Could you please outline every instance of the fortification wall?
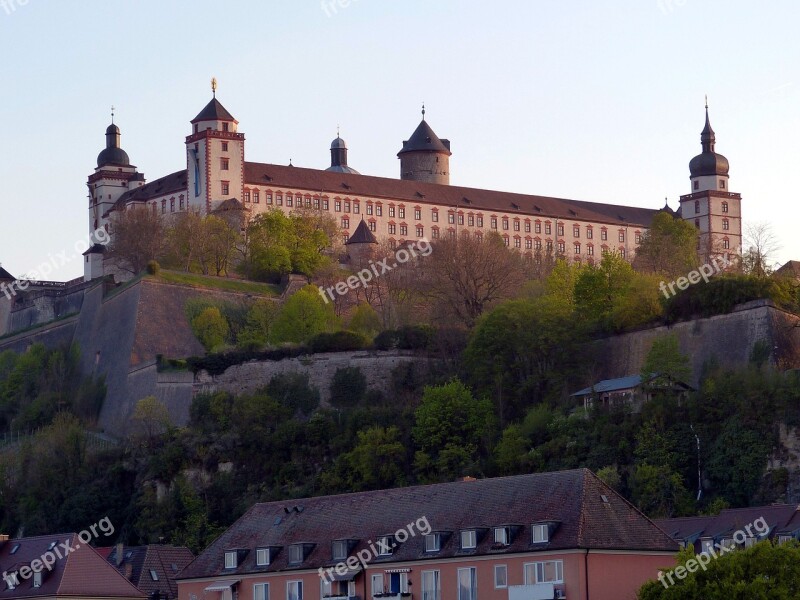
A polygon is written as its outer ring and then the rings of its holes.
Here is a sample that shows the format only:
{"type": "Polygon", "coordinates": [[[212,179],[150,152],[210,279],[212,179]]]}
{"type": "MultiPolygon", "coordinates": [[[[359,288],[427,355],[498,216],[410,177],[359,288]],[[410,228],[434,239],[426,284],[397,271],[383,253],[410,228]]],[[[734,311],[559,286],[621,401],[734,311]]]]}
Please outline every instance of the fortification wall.
{"type": "Polygon", "coordinates": [[[320,391],[321,402],[328,404],[330,397],[330,384],[338,368],[359,367],[367,380],[369,389],[375,389],[385,393],[390,392],[391,374],[396,367],[404,364],[413,363],[419,368],[427,369],[429,365],[428,359],[407,351],[358,351],[356,352],[324,353],[276,361],[253,361],[228,368],[225,372],[217,376],[211,376],[205,371],[198,372],[195,382],[195,393],[226,391],[232,394],[251,393],[267,385],[275,375],[287,373],[299,373],[308,375],[310,384],[320,391]]]}
{"type": "Polygon", "coordinates": [[[715,359],[721,366],[733,368],[748,365],[753,347],[761,340],[773,349],[771,362],[783,368],[800,368],[800,317],[778,309],[769,301],[760,300],[744,304],[727,314],[623,334],[598,341],[595,345],[595,370],[591,377],[595,380],[614,378],[639,373],[654,340],[665,335],[674,334],[678,337],[681,351],[690,357],[693,374],[693,384],[697,384],[704,364],[715,359]]]}

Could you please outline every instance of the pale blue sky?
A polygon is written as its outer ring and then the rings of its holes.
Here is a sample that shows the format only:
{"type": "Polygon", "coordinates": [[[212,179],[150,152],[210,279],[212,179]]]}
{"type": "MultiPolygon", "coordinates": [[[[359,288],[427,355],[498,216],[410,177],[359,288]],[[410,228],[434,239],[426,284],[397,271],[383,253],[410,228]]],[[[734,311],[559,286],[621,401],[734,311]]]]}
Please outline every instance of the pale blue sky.
{"type": "MultiPolygon", "coordinates": [[[[350,149],[350,164],[364,174],[398,177],[397,150],[418,124],[423,99],[431,126],[452,143],[451,182],[460,185],[660,208],[666,196],[676,209],[679,195],[689,193],[688,162],[700,149],[704,94],[708,93],[718,150],[731,161],[731,190],[742,193],[745,222],[770,220],[783,246],[776,260],[800,259],[799,216],[797,185],[800,130],[800,3],[790,0],[760,2],[735,0],[499,1],[352,0],[349,6],[324,11],[320,0],[216,1],[29,0],[23,5],[0,0],[0,72],[3,92],[0,155],[0,263],[19,276],[84,239],[88,229],[86,179],[94,167],[114,103],[124,148],[149,181],[185,166],[184,141],[191,120],[210,99],[209,78],[219,78],[219,99],[234,114],[247,138],[247,160],[323,168],[329,164],[328,148],[338,123],[350,149]]],[[[77,258],[51,275],[64,281],[83,273],[77,258]]]]}

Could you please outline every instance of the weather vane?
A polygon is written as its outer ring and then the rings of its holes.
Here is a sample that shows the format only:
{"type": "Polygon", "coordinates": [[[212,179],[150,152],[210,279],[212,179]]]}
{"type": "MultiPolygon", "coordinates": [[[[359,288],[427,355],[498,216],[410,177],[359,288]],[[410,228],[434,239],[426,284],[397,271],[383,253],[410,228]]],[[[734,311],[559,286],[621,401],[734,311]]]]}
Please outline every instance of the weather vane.
{"type": "Polygon", "coordinates": [[[114,124],[115,108],[112,104],[111,108],[111,112],[112,124],[114,124]]]}
{"type": "Polygon", "coordinates": [[[422,115],[423,121],[425,118],[425,105],[423,101],[422,108],[422,115]]]}
{"type": "Polygon", "coordinates": [[[211,85],[213,96],[215,97],[218,84],[217,81],[216,77],[212,77],[211,81],[211,85]]]}

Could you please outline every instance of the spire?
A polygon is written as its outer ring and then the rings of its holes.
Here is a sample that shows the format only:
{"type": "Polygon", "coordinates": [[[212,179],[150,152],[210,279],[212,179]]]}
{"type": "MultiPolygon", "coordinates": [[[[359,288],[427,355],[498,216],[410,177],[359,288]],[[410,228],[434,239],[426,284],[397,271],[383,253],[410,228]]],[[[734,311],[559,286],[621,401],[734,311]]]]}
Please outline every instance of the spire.
{"type": "Polygon", "coordinates": [[[701,133],[701,139],[702,151],[705,153],[713,153],[715,150],[715,133],[711,127],[708,109],[708,101],[706,95],[705,104],[705,125],[703,130],[701,133]]]}
{"type": "Polygon", "coordinates": [[[424,101],[423,100],[422,109],[422,119],[424,122],[425,118],[425,113],[426,113],[424,101]]]}

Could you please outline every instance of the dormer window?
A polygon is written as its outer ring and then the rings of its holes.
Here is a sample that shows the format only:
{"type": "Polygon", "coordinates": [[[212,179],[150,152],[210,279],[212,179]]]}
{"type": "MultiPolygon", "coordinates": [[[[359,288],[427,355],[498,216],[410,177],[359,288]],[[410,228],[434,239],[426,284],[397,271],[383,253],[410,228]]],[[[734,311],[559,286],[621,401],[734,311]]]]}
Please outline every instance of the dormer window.
{"type": "Polygon", "coordinates": [[[475,549],[477,545],[477,537],[476,532],[473,528],[473,530],[463,530],[461,533],[461,549],[464,550],[475,549]]]}
{"type": "Polygon", "coordinates": [[[297,544],[289,547],[289,564],[299,564],[303,562],[304,558],[304,550],[303,545],[297,544]]]}
{"type": "Polygon", "coordinates": [[[256,551],[256,566],[268,566],[270,563],[270,550],[267,548],[257,548],[256,551]]]}
{"type": "Polygon", "coordinates": [[[495,544],[506,546],[510,543],[510,527],[496,527],[494,530],[494,540],[495,544]]]}
{"type": "Polygon", "coordinates": [[[233,569],[238,566],[237,553],[236,551],[226,551],[224,557],[225,565],[225,569],[233,569]]]}
{"type": "Polygon", "coordinates": [[[434,533],[425,536],[425,552],[439,552],[441,549],[441,538],[440,534],[434,533]]]}
{"type": "Polygon", "coordinates": [[[337,540],[333,542],[332,551],[332,556],[333,560],[342,560],[346,559],[349,553],[348,548],[348,544],[347,540],[337,540]]]}
{"type": "Polygon", "coordinates": [[[549,541],[549,528],[547,524],[536,524],[532,525],[531,532],[531,543],[536,544],[545,543],[549,541]]]}
{"type": "Polygon", "coordinates": [[[383,536],[378,539],[378,556],[389,556],[393,553],[395,546],[395,542],[393,536],[383,536]]]}

